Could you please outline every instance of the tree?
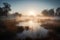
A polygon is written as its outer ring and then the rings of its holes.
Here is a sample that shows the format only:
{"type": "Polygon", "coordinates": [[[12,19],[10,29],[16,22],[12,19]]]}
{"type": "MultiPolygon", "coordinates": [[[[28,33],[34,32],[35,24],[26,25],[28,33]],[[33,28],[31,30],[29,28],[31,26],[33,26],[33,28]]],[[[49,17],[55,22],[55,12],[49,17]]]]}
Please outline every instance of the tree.
{"type": "Polygon", "coordinates": [[[6,3],[3,3],[4,7],[0,7],[0,16],[7,16],[9,11],[11,11],[10,6],[11,8],[10,4],[6,3]]]}
{"type": "Polygon", "coordinates": [[[18,13],[18,12],[14,12],[16,13],[12,15],[19,16],[21,17],[23,15],[18,13]]]}
{"type": "Polygon", "coordinates": [[[54,9],[46,10],[46,9],[42,11],[42,14],[45,16],[54,16],[55,14],[54,9]]]}
{"type": "Polygon", "coordinates": [[[54,16],[54,9],[50,9],[48,12],[50,13],[48,13],[50,17],[51,16],[54,16]]]}
{"type": "Polygon", "coordinates": [[[3,14],[3,12],[2,14],[3,10],[0,6],[0,16],[4,15],[3,14]]]}
{"type": "Polygon", "coordinates": [[[12,10],[10,9],[11,5],[7,3],[2,3],[4,4],[3,11],[4,15],[6,15],[7,17],[8,12],[12,10]]]}
{"type": "Polygon", "coordinates": [[[44,16],[48,16],[48,10],[43,10],[42,13],[44,16]]]}
{"type": "Polygon", "coordinates": [[[57,17],[58,16],[60,16],[60,8],[59,6],[56,10],[57,17]]]}

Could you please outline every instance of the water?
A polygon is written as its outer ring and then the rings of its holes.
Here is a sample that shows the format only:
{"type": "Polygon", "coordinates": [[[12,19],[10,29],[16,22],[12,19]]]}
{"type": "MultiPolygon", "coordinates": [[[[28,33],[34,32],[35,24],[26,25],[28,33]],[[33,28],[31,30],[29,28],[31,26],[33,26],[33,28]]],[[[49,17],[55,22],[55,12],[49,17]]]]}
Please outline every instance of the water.
{"type": "Polygon", "coordinates": [[[40,26],[42,24],[40,23],[35,22],[31,20],[27,22],[21,22],[15,26],[23,26],[23,27],[27,26],[31,29],[27,30],[25,30],[21,33],[17,33],[17,37],[20,38],[25,39],[26,37],[37,38],[37,37],[42,38],[43,36],[43,38],[47,36],[48,32],[48,30],[40,26]]]}

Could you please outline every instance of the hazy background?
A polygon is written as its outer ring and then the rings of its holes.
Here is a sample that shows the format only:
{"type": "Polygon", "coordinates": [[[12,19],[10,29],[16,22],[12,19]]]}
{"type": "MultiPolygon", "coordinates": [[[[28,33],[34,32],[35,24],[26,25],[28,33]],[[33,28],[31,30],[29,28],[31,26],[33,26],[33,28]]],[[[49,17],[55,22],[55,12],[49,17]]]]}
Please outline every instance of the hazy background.
{"type": "Polygon", "coordinates": [[[0,35],[2,36],[0,36],[2,40],[4,39],[4,40],[8,39],[6,40],[14,40],[18,39],[18,40],[23,39],[27,39],[30,40],[28,39],[32,40],[30,39],[34,40],[32,39],[36,40],[40,40],[38,39],[45,40],[43,39],[48,40],[59,40],[60,38],[60,1],[58,0],[0,0],[0,35]],[[27,13],[30,14],[25,17],[24,15],[21,15],[23,14],[25,14],[24,13],[27,13]],[[39,13],[39,15],[36,14],[39,13]],[[11,9],[10,7],[11,4],[11,9]],[[8,14],[11,13],[13,14],[8,14]],[[41,15],[40,13],[41,11],[41,15]],[[19,14],[21,13],[22,13],[22,14],[19,14]]]}
{"type": "Polygon", "coordinates": [[[40,11],[44,9],[49,9],[54,8],[55,9],[60,6],[60,0],[0,0],[0,6],[4,6],[2,4],[3,2],[7,2],[7,3],[11,4],[12,7],[10,8],[12,9],[11,13],[15,12],[26,13],[28,9],[29,10],[34,10],[38,12],[38,13],[42,12],[40,11]]]}

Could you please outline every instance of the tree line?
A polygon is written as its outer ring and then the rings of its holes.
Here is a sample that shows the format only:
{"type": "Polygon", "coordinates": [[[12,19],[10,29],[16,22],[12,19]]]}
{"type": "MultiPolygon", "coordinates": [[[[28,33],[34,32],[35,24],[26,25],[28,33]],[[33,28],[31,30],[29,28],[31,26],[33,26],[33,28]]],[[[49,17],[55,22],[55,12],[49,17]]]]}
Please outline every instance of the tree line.
{"type": "Polygon", "coordinates": [[[45,16],[60,16],[60,7],[58,7],[54,12],[54,9],[48,9],[50,10],[44,9],[41,13],[45,16]]]}

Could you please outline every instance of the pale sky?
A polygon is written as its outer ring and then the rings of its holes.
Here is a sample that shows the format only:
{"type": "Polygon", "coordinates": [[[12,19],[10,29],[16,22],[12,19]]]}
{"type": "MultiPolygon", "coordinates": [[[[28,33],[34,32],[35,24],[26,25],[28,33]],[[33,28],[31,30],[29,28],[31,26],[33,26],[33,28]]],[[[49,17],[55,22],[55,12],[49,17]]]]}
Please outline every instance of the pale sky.
{"type": "Polygon", "coordinates": [[[52,0],[54,1],[50,0],[0,0],[0,6],[4,5],[1,3],[5,2],[9,3],[11,6],[12,11],[10,12],[16,12],[25,13],[29,11],[35,11],[39,13],[40,12],[45,9],[48,9],[60,7],[60,1],[58,0],[52,0]]]}

